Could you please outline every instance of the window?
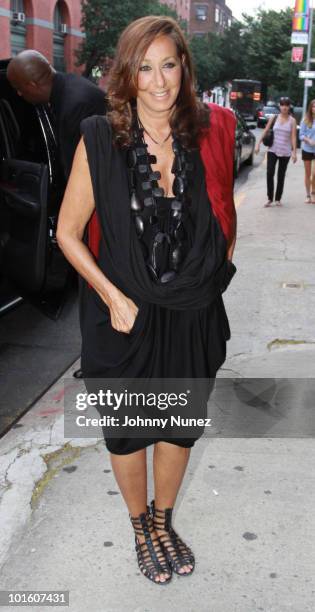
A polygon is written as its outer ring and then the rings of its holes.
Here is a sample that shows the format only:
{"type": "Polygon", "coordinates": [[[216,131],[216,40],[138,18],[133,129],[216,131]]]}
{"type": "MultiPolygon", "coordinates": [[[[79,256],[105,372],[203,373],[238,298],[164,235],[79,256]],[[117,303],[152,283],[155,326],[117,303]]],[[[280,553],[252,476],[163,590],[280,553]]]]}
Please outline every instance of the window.
{"type": "Polygon", "coordinates": [[[215,22],[218,23],[219,23],[220,17],[220,11],[218,7],[216,7],[215,12],[215,22]]]}
{"type": "Polygon", "coordinates": [[[62,16],[61,3],[62,2],[58,1],[55,7],[54,14],[54,22],[53,45],[53,64],[55,69],[61,72],[65,72],[64,47],[64,35],[61,30],[61,26],[63,22],[62,16]]]}
{"type": "Polygon", "coordinates": [[[25,21],[24,0],[11,0],[10,4],[11,16],[11,25],[10,29],[11,37],[11,53],[13,57],[26,48],[26,28],[25,21]]]}
{"type": "Polygon", "coordinates": [[[196,19],[201,21],[205,21],[207,20],[208,10],[208,5],[195,5],[195,13],[196,19]]]}
{"type": "Polygon", "coordinates": [[[25,13],[24,12],[24,0],[11,0],[10,4],[10,8],[11,12],[25,13]]]}

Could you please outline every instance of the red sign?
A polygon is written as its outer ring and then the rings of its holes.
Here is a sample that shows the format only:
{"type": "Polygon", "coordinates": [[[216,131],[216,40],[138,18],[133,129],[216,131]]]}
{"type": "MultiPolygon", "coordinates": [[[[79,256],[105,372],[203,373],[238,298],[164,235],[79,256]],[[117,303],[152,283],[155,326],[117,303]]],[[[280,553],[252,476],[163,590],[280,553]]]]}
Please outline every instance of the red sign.
{"type": "Polygon", "coordinates": [[[304,49],[303,47],[293,47],[292,50],[292,57],[291,61],[295,63],[303,63],[304,49]]]}

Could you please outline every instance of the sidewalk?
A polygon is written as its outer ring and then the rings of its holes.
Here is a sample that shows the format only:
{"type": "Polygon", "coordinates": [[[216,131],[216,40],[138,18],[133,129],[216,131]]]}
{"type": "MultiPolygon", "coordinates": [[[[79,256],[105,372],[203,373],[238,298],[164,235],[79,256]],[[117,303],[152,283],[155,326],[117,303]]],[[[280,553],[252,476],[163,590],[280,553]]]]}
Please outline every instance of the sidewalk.
{"type": "MultiPolygon", "coordinates": [[[[140,574],[137,566],[128,514],[113,476],[103,440],[65,440],[63,436],[63,405],[64,385],[61,379],[21,420],[0,442],[1,467],[0,482],[0,523],[1,590],[70,590],[70,612],[158,612],[165,610],[192,612],[313,612],[315,588],[314,568],[315,492],[311,470],[315,457],[314,440],[306,438],[221,438],[203,439],[194,446],[187,474],[176,507],[175,526],[195,551],[197,563],[194,575],[188,578],[174,577],[171,584],[164,588],[152,584],[140,574]]],[[[315,207],[304,205],[303,172],[302,162],[289,167],[283,208],[264,209],[265,193],[265,165],[256,165],[236,194],[239,218],[239,235],[235,259],[239,271],[225,297],[232,333],[227,360],[219,376],[263,377],[313,377],[315,358],[315,294],[314,245],[315,207]]],[[[10,605],[1,609],[11,611],[21,609],[10,605]]],[[[42,612],[45,608],[33,606],[27,609],[42,612]]],[[[66,376],[77,368],[75,363],[66,376]]]]}

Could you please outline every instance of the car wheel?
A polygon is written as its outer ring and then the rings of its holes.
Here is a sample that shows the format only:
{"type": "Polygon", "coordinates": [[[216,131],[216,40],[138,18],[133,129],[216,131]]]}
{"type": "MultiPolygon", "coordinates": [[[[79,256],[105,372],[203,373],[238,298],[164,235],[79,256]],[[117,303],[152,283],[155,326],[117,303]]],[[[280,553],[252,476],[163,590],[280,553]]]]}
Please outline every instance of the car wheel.
{"type": "Polygon", "coordinates": [[[254,161],[254,153],[253,150],[250,156],[245,162],[246,165],[248,166],[252,166],[254,161]]]}
{"type": "Polygon", "coordinates": [[[238,176],[241,164],[241,150],[242,149],[238,148],[234,164],[234,178],[238,178],[236,177],[238,176]]]}

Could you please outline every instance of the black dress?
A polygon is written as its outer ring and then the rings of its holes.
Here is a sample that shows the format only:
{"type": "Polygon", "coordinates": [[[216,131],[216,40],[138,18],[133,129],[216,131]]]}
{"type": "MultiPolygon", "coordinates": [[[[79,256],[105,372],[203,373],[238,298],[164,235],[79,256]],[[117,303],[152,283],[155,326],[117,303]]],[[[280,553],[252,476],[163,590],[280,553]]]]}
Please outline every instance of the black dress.
{"type": "MultiPolygon", "coordinates": [[[[119,213],[115,208],[115,202],[110,201],[120,189],[123,180],[115,165],[123,170],[124,156],[118,151],[114,151],[109,167],[111,195],[104,192],[100,198],[101,186],[106,179],[106,172],[98,156],[105,162],[104,140],[109,138],[108,124],[101,138],[99,130],[103,128],[102,117],[94,117],[84,121],[81,127],[87,151],[98,215],[102,231],[98,263],[106,276],[138,305],[139,311],[130,334],[118,332],[112,327],[107,306],[92,288],[88,289],[88,296],[82,328],[82,371],[89,391],[89,378],[213,378],[226,357],[226,341],[231,336],[220,289],[226,270],[226,244],[220,227],[212,212],[206,191],[203,167],[198,151],[195,155],[195,173],[192,202],[185,225],[188,247],[182,282],[175,291],[162,287],[160,293],[150,284],[143,269],[143,256],[129,219],[130,215],[129,199],[119,213]],[[145,278],[137,278],[138,267],[145,278]],[[118,235],[121,242],[115,253],[118,235]],[[126,244],[128,237],[135,250],[126,244]],[[194,293],[200,291],[200,302],[194,293]],[[107,209],[107,218],[103,218],[103,211],[107,209]],[[100,171],[95,170],[99,163],[100,171]],[[134,281],[129,279],[133,273],[134,281]]],[[[105,438],[107,449],[116,454],[127,454],[153,444],[157,439],[149,438],[105,438]]],[[[171,198],[159,198],[158,213],[161,230],[168,229],[171,198]]],[[[173,439],[164,440],[183,447],[191,447],[197,438],[173,439]]],[[[123,194],[118,194],[117,207],[123,198],[123,194]]],[[[150,235],[146,234],[145,240],[149,245],[150,235]]]]}

